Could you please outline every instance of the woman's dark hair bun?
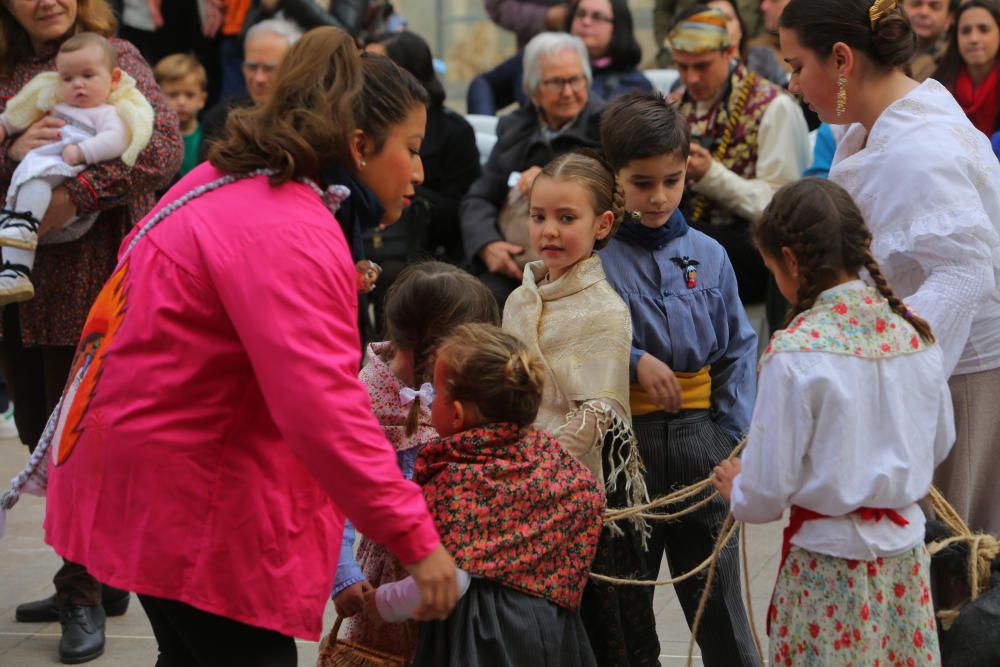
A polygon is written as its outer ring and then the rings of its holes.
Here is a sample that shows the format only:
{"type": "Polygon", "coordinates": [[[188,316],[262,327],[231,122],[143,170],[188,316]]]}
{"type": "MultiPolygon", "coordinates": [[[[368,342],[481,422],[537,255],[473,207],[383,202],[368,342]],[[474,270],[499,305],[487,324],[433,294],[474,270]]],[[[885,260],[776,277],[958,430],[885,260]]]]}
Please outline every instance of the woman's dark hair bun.
{"type": "Polygon", "coordinates": [[[907,20],[901,13],[895,12],[878,21],[876,28],[872,36],[872,50],[876,60],[886,65],[897,66],[901,67],[910,61],[914,54],[916,47],[916,37],[907,20]]]}

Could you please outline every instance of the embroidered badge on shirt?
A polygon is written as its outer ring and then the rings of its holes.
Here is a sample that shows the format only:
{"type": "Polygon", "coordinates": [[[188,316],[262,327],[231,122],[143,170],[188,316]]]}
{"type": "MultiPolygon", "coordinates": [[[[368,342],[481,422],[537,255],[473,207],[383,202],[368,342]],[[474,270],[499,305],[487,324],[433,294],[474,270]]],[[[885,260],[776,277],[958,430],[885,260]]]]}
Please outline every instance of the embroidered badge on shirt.
{"type": "Polygon", "coordinates": [[[690,290],[697,286],[697,267],[700,263],[696,260],[685,257],[674,257],[670,259],[683,271],[686,285],[690,290]]]}

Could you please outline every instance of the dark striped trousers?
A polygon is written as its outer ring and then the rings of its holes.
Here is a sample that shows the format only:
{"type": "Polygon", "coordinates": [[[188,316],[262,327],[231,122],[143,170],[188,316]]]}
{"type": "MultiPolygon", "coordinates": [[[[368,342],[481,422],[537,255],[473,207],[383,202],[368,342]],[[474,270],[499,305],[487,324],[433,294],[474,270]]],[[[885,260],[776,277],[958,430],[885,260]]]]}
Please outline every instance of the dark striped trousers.
{"type": "MultiPolygon", "coordinates": [[[[710,419],[708,410],[685,410],[675,415],[659,412],[633,418],[633,424],[646,470],[646,485],[651,499],[705,479],[719,462],[730,454],[735,444],[731,436],[710,419]]],[[[756,651],[741,595],[738,541],[734,538],[719,556],[712,592],[700,623],[697,639],[705,667],[758,667],[761,663],[756,651]]],[[[712,552],[720,529],[728,513],[728,505],[719,497],[703,508],[672,522],[653,522],[653,533],[648,542],[645,578],[656,579],[664,553],[673,577],[695,568],[712,552]]],[[[689,626],[693,623],[705,582],[707,571],[674,586],[689,626]]],[[[705,496],[700,496],[682,505],[667,506],[664,511],[675,512],[705,496]]]]}

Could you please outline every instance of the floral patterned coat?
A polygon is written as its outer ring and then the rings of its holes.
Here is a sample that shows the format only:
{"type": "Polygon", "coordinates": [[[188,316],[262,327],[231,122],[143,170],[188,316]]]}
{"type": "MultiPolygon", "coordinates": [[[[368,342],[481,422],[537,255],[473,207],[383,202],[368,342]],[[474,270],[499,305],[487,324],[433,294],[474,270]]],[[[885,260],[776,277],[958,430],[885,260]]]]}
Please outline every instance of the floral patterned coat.
{"type": "MultiPolygon", "coordinates": [[[[35,288],[35,299],[19,305],[22,340],[25,346],[51,345],[75,346],[91,305],[115,265],[120,243],[131,227],[151,209],[156,200],[154,192],[167,184],[179,168],[183,149],[176,116],[168,107],[148,65],[133,45],[124,40],[112,39],[122,69],[136,80],[137,87],[154,109],[155,117],[152,138],[131,169],[119,159],[88,166],[82,173],[64,183],[79,214],[101,212],[91,230],[76,242],[38,246],[32,278],[35,288]]],[[[0,78],[0,111],[6,108],[7,101],[37,74],[54,69],[58,43],[51,43],[30,60],[17,64],[9,76],[0,78]]],[[[0,143],[0,188],[7,189],[17,163],[7,155],[15,136],[0,143]]]]}

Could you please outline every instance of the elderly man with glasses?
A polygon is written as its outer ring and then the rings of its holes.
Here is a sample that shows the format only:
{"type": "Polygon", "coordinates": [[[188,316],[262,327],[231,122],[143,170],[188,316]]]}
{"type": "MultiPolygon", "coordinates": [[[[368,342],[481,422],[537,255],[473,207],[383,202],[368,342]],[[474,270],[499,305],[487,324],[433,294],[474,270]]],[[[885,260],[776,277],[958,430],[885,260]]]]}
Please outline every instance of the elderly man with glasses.
{"type": "Polygon", "coordinates": [[[559,155],[582,148],[599,149],[599,116],[605,102],[591,95],[592,74],[586,48],[580,39],[569,34],[548,32],[537,35],[525,47],[523,84],[531,104],[501,118],[497,127],[498,140],[478,180],[474,182],[459,208],[465,252],[479,278],[491,289],[502,307],[511,291],[520,284],[523,264],[536,258],[529,248],[527,197],[534,179],[545,164],[559,155]]]}
{"type": "Polygon", "coordinates": [[[207,148],[213,139],[220,138],[225,131],[226,120],[232,109],[262,105],[270,98],[277,70],[287,50],[302,36],[297,26],[283,19],[267,19],[254,25],[247,31],[244,42],[244,56],[242,68],[248,94],[236,96],[220,102],[207,112],[202,122],[203,132],[200,161],[205,159],[207,148]]]}

